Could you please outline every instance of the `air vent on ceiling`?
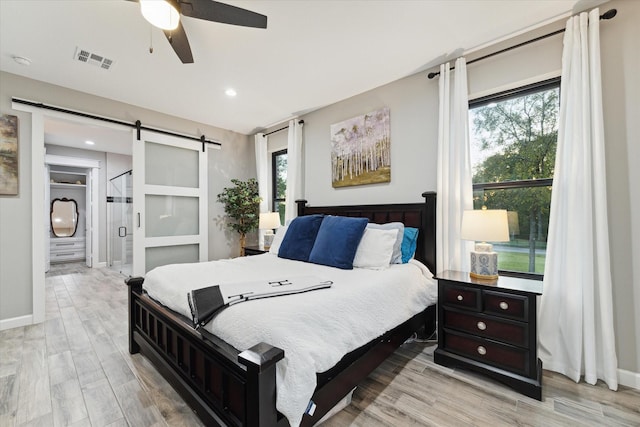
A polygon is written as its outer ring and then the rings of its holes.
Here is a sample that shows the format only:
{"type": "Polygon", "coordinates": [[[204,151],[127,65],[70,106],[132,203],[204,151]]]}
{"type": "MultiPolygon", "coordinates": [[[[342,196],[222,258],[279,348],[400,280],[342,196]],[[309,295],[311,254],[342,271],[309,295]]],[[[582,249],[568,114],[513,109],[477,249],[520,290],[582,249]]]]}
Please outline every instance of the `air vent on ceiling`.
{"type": "Polygon", "coordinates": [[[110,69],[114,63],[113,59],[109,59],[97,54],[85,50],[78,47],[74,55],[74,59],[77,59],[78,61],[93,65],[106,70],[110,69]]]}

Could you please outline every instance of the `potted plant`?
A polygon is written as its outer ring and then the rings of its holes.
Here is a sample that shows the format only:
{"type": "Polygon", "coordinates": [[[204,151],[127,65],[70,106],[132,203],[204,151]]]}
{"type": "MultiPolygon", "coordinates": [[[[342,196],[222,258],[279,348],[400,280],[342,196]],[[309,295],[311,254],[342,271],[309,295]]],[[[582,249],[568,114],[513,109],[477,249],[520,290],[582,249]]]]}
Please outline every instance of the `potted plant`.
{"type": "Polygon", "coordinates": [[[259,222],[259,208],[261,200],[259,193],[257,180],[253,178],[246,181],[236,179],[230,180],[234,186],[224,188],[222,193],[217,195],[217,201],[223,203],[225,212],[228,218],[226,223],[228,228],[239,233],[240,237],[241,256],[243,257],[246,238],[246,234],[258,228],[259,222]]]}

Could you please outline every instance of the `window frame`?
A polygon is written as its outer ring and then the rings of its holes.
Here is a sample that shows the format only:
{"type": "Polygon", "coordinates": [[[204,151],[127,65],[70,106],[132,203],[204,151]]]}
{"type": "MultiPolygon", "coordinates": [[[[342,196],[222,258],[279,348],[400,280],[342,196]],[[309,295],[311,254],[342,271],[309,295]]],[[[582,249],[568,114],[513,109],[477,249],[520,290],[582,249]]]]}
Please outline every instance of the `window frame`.
{"type": "Polygon", "coordinates": [[[286,202],[286,194],[284,198],[277,198],[277,157],[287,153],[289,151],[286,149],[276,151],[272,152],[271,178],[272,188],[272,199],[271,204],[272,212],[278,212],[277,208],[279,203],[286,202]]]}
{"type": "MultiPolygon", "coordinates": [[[[557,88],[559,91],[559,103],[560,101],[561,77],[559,76],[553,78],[544,80],[515,88],[476,98],[469,101],[468,109],[470,110],[487,105],[493,102],[498,102],[523,96],[534,93],[557,88]]],[[[505,181],[501,182],[478,183],[472,184],[473,191],[499,190],[523,188],[542,187],[553,187],[553,178],[544,178],[542,179],[532,179],[505,181]]],[[[542,281],[545,273],[523,272],[507,270],[499,270],[499,275],[506,276],[524,278],[542,281]]]]}

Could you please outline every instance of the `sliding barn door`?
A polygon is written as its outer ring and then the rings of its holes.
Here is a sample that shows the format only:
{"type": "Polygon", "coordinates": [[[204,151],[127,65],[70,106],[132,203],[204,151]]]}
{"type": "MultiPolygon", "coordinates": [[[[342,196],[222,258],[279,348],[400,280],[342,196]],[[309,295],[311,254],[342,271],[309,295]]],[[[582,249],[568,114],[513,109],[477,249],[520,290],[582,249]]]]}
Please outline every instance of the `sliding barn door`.
{"type": "Polygon", "coordinates": [[[133,250],[133,276],[141,276],[155,267],[167,264],[206,261],[208,257],[208,240],[207,161],[206,153],[202,152],[201,145],[184,139],[141,130],[140,140],[137,140],[137,132],[133,130],[133,250]]]}

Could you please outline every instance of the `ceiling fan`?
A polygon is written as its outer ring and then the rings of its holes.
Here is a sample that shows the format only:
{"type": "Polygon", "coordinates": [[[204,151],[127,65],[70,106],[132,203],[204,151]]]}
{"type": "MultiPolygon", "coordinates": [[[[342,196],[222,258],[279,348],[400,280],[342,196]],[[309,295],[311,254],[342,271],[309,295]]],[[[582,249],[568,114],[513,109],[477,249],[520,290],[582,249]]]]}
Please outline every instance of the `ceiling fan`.
{"type": "Polygon", "coordinates": [[[267,16],[223,3],[211,0],[129,0],[139,2],[142,14],[151,24],[162,29],[175,52],[183,63],[194,63],[193,57],[186,33],[180,21],[180,15],[209,21],[241,26],[260,28],[267,28],[267,16]]]}

